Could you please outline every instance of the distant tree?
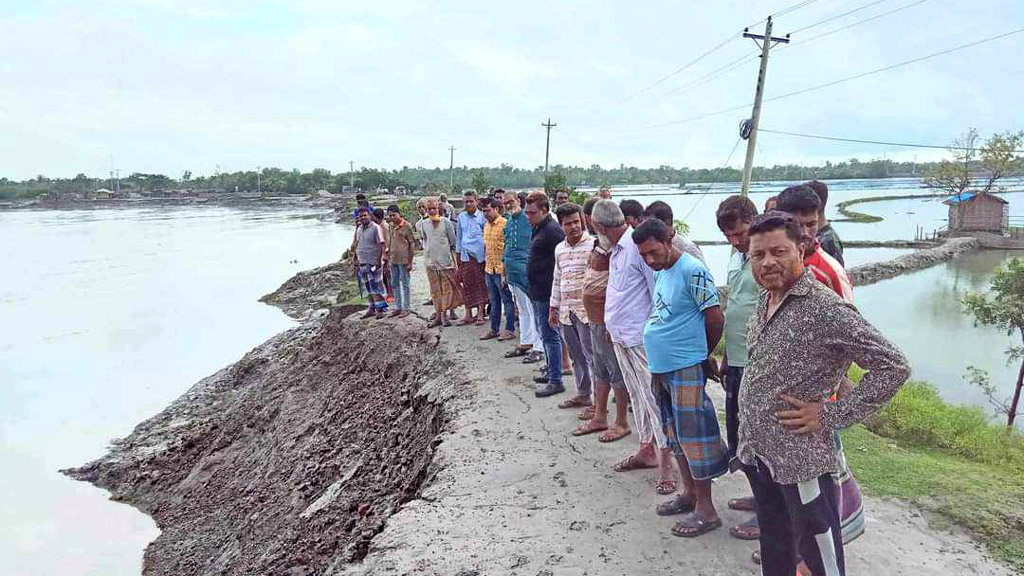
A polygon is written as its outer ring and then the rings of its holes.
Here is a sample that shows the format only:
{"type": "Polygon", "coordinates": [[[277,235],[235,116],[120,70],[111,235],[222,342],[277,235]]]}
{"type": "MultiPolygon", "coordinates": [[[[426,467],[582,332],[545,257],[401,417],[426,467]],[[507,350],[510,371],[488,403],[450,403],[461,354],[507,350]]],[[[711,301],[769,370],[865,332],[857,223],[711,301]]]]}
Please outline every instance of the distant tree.
{"type": "Polygon", "coordinates": [[[1009,131],[1001,134],[993,134],[983,146],[979,146],[979,134],[975,128],[970,128],[953,141],[949,149],[952,160],[943,160],[935,167],[928,171],[924,184],[928,187],[947,191],[953,195],[959,195],[969,190],[972,185],[972,169],[978,169],[983,173],[984,183],[979,189],[983,193],[1000,190],[997,184],[998,180],[1014,172],[1019,167],[1020,158],[1016,152],[1024,141],[1024,131],[1013,132],[1009,131]]]}
{"type": "MultiPolygon", "coordinates": [[[[1024,262],[1016,258],[1011,258],[1005,267],[996,271],[993,277],[991,291],[993,295],[990,300],[987,294],[969,293],[962,299],[962,305],[967,312],[974,316],[976,324],[988,325],[1007,330],[1007,336],[1018,336],[1024,345],[1024,262]]],[[[985,391],[995,406],[1007,415],[1007,428],[1012,431],[1024,381],[1024,346],[1011,346],[1006,349],[1007,364],[1015,361],[1020,362],[1017,381],[1012,399],[1007,402],[1001,401],[996,397],[994,388],[989,383],[987,374],[973,366],[969,368],[968,378],[985,391]]]]}
{"type": "Polygon", "coordinates": [[[556,168],[545,177],[544,184],[545,192],[550,196],[552,196],[559,191],[563,190],[571,193],[575,188],[568,186],[566,178],[562,171],[556,168]]]}
{"type": "Polygon", "coordinates": [[[487,193],[491,187],[491,181],[483,170],[477,170],[473,172],[470,186],[477,191],[478,194],[487,194],[487,193]]]}
{"type": "Polygon", "coordinates": [[[191,180],[192,172],[188,170],[186,170],[185,172],[184,170],[181,180],[183,182],[187,182],[191,180]]]}

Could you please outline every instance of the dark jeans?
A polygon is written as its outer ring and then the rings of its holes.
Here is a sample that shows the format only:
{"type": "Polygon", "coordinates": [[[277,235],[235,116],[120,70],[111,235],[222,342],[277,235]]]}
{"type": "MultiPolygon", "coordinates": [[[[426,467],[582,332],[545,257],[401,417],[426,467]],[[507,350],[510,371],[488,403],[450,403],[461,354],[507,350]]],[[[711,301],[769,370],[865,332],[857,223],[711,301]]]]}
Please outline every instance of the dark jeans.
{"type": "Polygon", "coordinates": [[[725,407],[726,423],[727,441],[730,463],[736,456],[738,441],[739,411],[738,404],[739,392],[744,370],[743,367],[728,366],[723,384],[725,389],[726,397],[725,407]]]}
{"type": "Polygon", "coordinates": [[[780,484],[774,481],[764,463],[757,459],[756,465],[743,465],[756,501],[757,517],[760,528],[761,567],[763,576],[793,576],[799,559],[805,561],[813,574],[845,576],[845,563],[837,501],[836,484],[831,474],[795,484],[780,484]]]}
{"type": "Polygon", "coordinates": [[[504,285],[500,274],[485,274],[485,280],[489,295],[490,305],[490,331],[497,333],[499,329],[503,306],[505,313],[505,330],[509,332],[515,332],[515,312],[512,294],[508,287],[504,285]]]}
{"type": "Polygon", "coordinates": [[[550,384],[562,385],[562,348],[560,331],[552,328],[548,322],[550,308],[548,300],[537,300],[531,299],[531,304],[533,308],[535,322],[543,345],[547,368],[547,377],[550,384]]]}

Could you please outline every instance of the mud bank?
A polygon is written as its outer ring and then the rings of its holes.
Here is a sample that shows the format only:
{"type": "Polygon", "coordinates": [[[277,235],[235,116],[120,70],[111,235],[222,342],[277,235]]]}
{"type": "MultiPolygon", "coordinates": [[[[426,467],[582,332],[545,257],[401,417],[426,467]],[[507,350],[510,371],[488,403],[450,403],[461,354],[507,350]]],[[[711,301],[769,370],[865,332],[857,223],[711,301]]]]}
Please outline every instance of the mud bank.
{"type": "Polygon", "coordinates": [[[976,251],[981,248],[981,244],[977,238],[953,238],[940,245],[900,256],[888,261],[861,265],[851,268],[847,271],[854,286],[863,286],[914,271],[930,267],[951,259],[960,254],[976,251]]]}
{"type": "Polygon", "coordinates": [[[310,311],[320,308],[328,308],[334,305],[338,296],[355,278],[351,263],[339,261],[321,267],[299,272],[283,284],[275,291],[260,298],[259,301],[279,308],[292,318],[299,319],[306,317],[310,311]]]}
{"type": "Polygon", "coordinates": [[[144,552],[143,575],[267,574],[306,575],[328,573],[365,555],[371,539],[383,529],[385,520],[405,502],[417,496],[429,472],[439,434],[450,417],[443,404],[455,393],[457,379],[450,363],[439,354],[437,333],[423,330],[420,322],[389,321],[363,324],[345,318],[352,308],[314,317],[298,327],[275,336],[234,364],[204,379],[159,414],[137,426],[131,435],[114,443],[109,454],[82,467],[62,471],[70,477],[92,483],[111,492],[113,500],[127,503],[152,516],[162,533],[144,552]],[[401,342],[401,347],[367,346],[366,342],[401,342]]]}

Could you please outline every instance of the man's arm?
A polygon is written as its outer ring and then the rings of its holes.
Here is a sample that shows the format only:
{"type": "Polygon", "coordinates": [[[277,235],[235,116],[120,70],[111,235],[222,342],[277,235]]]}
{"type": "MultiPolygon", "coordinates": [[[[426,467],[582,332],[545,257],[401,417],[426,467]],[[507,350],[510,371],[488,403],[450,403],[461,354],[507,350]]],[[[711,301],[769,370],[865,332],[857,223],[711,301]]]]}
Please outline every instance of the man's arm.
{"type": "Polygon", "coordinates": [[[724,328],[724,316],[720,306],[715,305],[704,310],[704,321],[706,332],[708,355],[710,356],[721,339],[724,328]]]}
{"type": "Polygon", "coordinates": [[[464,233],[462,223],[462,217],[460,213],[456,220],[457,224],[457,228],[455,236],[455,251],[457,254],[461,254],[462,248],[462,244],[464,233]]]}
{"type": "Polygon", "coordinates": [[[554,328],[558,328],[559,318],[559,313],[561,298],[560,280],[561,274],[560,264],[558,256],[558,249],[556,245],[554,257],[554,267],[551,294],[549,302],[549,314],[548,323],[554,328]]]}

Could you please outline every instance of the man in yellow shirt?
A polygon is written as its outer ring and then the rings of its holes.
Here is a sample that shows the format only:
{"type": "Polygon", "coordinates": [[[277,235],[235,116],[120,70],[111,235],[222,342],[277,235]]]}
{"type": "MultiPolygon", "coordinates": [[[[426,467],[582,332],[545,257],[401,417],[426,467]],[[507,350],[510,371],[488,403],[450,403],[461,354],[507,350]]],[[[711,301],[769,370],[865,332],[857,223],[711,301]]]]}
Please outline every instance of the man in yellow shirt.
{"type": "Polygon", "coordinates": [[[490,305],[490,330],[482,336],[481,340],[497,339],[503,341],[515,338],[515,311],[511,292],[504,280],[504,231],[506,220],[500,213],[499,206],[495,200],[486,197],[480,199],[479,203],[486,220],[483,233],[485,249],[485,280],[489,295],[490,305]],[[505,317],[505,329],[499,334],[503,308],[505,317]]]}

